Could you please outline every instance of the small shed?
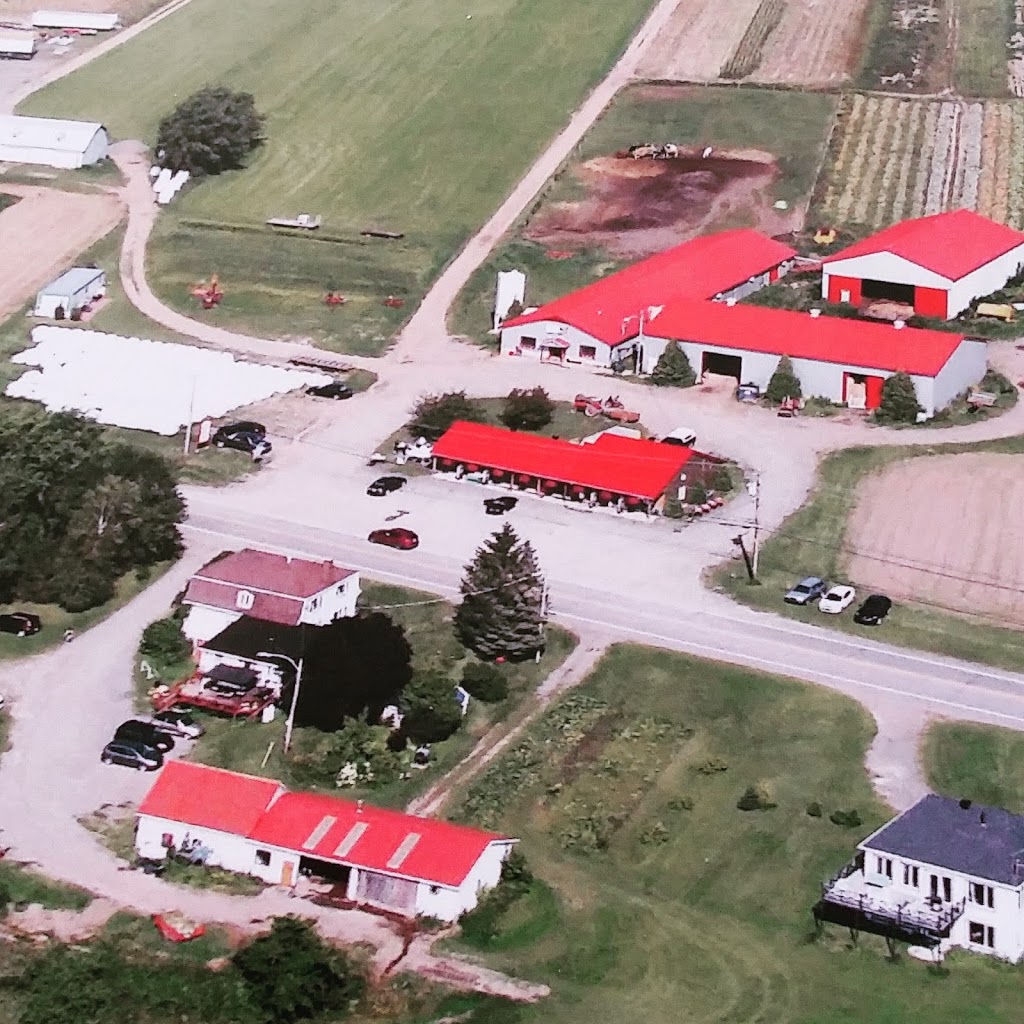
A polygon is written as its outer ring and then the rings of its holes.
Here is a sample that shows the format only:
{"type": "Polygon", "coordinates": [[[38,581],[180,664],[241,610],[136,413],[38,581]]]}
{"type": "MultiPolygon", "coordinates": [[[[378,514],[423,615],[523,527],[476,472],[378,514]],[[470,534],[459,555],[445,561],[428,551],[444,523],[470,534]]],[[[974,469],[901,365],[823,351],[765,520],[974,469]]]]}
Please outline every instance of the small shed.
{"type": "Polygon", "coordinates": [[[107,156],[109,137],[104,127],[100,123],[11,115],[0,115],[0,162],[46,165],[66,169],[75,169],[96,163],[107,156]]]}
{"type": "Polygon", "coordinates": [[[111,31],[120,27],[120,19],[117,13],[58,10],[40,10],[34,12],[32,21],[33,27],[51,29],[74,29],[82,31],[111,31]]]}
{"type": "Polygon", "coordinates": [[[69,318],[77,311],[94,300],[103,297],[106,293],[106,276],[103,270],[96,268],[72,268],[43,288],[38,294],[33,312],[35,316],[60,319],[69,318]],[[63,315],[58,317],[57,309],[63,310],[63,315]]]}
{"type": "Polygon", "coordinates": [[[0,30],[0,59],[31,59],[35,54],[37,49],[36,36],[32,31],[0,30]]]}
{"type": "Polygon", "coordinates": [[[516,270],[498,272],[497,277],[494,310],[493,326],[496,331],[508,315],[510,308],[517,302],[521,308],[525,301],[526,277],[524,272],[516,270]]]}

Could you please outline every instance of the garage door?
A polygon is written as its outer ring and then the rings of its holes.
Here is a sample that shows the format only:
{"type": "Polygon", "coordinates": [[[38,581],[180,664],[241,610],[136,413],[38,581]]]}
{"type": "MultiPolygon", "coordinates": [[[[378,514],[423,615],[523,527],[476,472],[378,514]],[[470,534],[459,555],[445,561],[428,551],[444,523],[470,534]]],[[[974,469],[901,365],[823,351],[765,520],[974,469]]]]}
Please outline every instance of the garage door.
{"type": "Polygon", "coordinates": [[[733,377],[739,382],[742,378],[742,357],[733,355],[705,351],[702,358],[702,373],[709,373],[717,375],[733,377]]]}
{"type": "Polygon", "coordinates": [[[884,381],[882,377],[850,373],[845,373],[843,383],[843,399],[850,409],[867,410],[873,410],[878,408],[881,403],[881,398],[884,381]]]}

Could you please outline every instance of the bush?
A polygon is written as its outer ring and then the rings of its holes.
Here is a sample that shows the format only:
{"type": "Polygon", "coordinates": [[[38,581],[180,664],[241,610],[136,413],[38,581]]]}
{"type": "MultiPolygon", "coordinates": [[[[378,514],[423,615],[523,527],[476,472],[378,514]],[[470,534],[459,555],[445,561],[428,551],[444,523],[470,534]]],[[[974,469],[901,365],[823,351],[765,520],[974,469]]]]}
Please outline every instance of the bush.
{"type": "Polygon", "coordinates": [[[466,665],[462,673],[461,684],[470,695],[484,703],[498,703],[508,696],[508,683],[504,675],[495,665],[474,662],[466,665]]]}
{"type": "Polygon", "coordinates": [[[829,816],[832,823],[842,827],[853,828],[858,827],[863,824],[861,817],[856,809],[848,810],[836,810],[829,816]]]}
{"type": "Polygon", "coordinates": [[[462,718],[462,710],[455,696],[453,682],[446,674],[434,671],[417,674],[401,695],[400,707],[404,717],[401,730],[404,736],[416,744],[439,742],[449,737],[459,728],[462,718]]]}
{"type": "Polygon", "coordinates": [[[823,813],[821,805],[816,801],[808,804],[806,808],[806,814],[811,817],[820,818],[823,813]]]}
{"type": "Polygon", "coordinates": [[[673,340],[668,342],[657,362],[650,376],[650,382],[658,386],[685,387],[693,386],[696,382],[696,375],[686,354],[677,341],[673,340]]]}
{"type": "Polygon", "coordinates": [[[100,605],[112,599],[115,593],[115,576],[110,566],[102,567],[98,563],[84,561],[77,564],[65,562],[65,570],[61,573],[60,590],[58,601],[63,609],[72,613],[78,613],[100,605]]]}
{"type": "Polygon", "coordinates": [[[700,482],[687,485],[686,490],[686,499],[689,504],[694,505],[702,505],[708,500],[708,491],[700,482]]]}
{"type": "Polygon", "coordinates": [[[764,395],[771,404],[779,404],[786,398],[798,399],[802,397],[802,389],[800,381],[793,369],[789,356],[783,355],[780,360],[769,382],[764,395]]]}
{"type": "Polygon", "coordinates": [[[483,896],[474,909],[466,912],[459,919],[463,937],[468,943],[478,946],[487,946],[498,936],[501,921],[512,905],[529,892],[535,880],[523,854],[515,847],[503,864],[498,885],[483,896]]]}
{"type": "Polygon", "coordinates": [[[727,465],[720,465],[714,471],[710,480],[712,488],[719,494],[727,494],[732,491],[734,484],[733,476],[727,465]]]}
{"type": "Polygon", "coordinates": [[[12,897],[9,888],[0,880],[0,921],[5,918],[9,907],[12,901],[12,897]]]}
{"type": "Polygon", "coordinates": [[[155,658],[168,665],[182,661],[191,651],[191,644],[183,634],[180,621],[173,617],[169,617],[152,622],[143,632],[139,650],[143,656],[155,658]]]}
{"type": "Polygon", "coordinates": [[[903,372],[898,372],[886,379],[882,389],[881,404],[875,412],[875,419],[883,423],[915,423],[919,414],[923,411],[917,400],[916,390],[910,376],[903,372]]]}
{"type": "Polygon", "coordinates": [[[409,428],[413,434],[423,436],[432,441],[436,441],[442,435],[457,421],[486,422],[487,416],[479,403],[467,397],[465,391],[459,391],[425,396],[416,405],[409,428]]]}
{"type": "Polygon", "coordinates": [[[503,425],[512,430],[522,430],[533,431],[541,429],[552,421],[555,408],[555,404],[541,386],[529,390],[521,389],[513,389],[507,397],[499,417],[503,425]]]}
{"type": "Polygon", "coordinates": [[[767,810],[772,809],[777,806],[770,798],[765,789],[759,785],[750,785],[735,805],[742,811],[767,810]]]}

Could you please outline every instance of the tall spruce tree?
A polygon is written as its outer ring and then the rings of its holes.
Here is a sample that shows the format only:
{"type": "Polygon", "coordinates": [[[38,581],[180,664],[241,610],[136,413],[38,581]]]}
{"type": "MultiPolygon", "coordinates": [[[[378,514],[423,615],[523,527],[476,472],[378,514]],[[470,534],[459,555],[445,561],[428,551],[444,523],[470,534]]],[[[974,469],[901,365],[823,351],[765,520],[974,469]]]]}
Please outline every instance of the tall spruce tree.
{"type": "Polygon", "coordinates": [[[693,386],[696,382],[696,375],[686,354],[677,341],[671,340],[667,345],[658,360],[650,377],[651,383],[660,386],[687,387],[693,386]]]}
{"type": "Polygon", "coordinates": [[[769,402],[779,404],[786,398],[798,399],[802,397],[802,389],[800,381],[793,369],[792,363],[787,355],[783,355],[780,359],[775,371],[769,381],[765,395],[769,402]]]}
{"type": "Polygon", "coordinates": [[[918,401],[915,387],[912,379],[906,372],[897,372],[885,380],[882,388],[881,403],[875,414],[877,421],[895,423],[897,422],[915,423],[918,416],[923,410],[918,401]]]}
{"type": "Polygon", "coordinates": [[[542,645],[545,614],[543,598],[544,584],[532,545],[518,536],[508,523],[485,541],[467,567],[461,586],[463,599],[455,614],[455,629],[463,643],[484,660],[493,660],[500,657],[515,659],[531,656],[542,645]]]}

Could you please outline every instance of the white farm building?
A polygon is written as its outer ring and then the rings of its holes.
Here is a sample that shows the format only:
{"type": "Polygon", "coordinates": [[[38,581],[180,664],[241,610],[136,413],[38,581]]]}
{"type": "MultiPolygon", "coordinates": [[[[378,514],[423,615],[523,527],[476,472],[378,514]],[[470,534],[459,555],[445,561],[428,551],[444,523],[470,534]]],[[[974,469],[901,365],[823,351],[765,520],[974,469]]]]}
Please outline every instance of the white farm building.
{"type": "Polygon", "coordinates": [[[105,158],[109,147],[109,138],[105,128],[100,123],[10,115],[0,115],[0,162],[46,165],[63,169],[74,169],[92,165],[105,158]]]}
{"type": "Polygon", "coordinates": [[[120,18],[117,13],[61,10],[39,10],[34,12],[32,20],[33,27],[47,29],[71,29],[88,32],[112,31],[120,27],[120,18]]]}
{"type": "Polygon", "coordinates": [[[69,270],[39,291],[33,311],[34,316],[49,318],[70,318],[77,311],[106,295],[106,283],[105,271],[97,268],[76,267],[69,270]]]}
{"type": "Polygon", "coordinates": [[[423,818],[323,794],[287,792],[280,782],[181,761],[168,761],[138,810],[136,848],[141,857],[163,859],[173,850],[199,852],[203,863],[259,878],[266,883],[295,889],[307,877],[341,888],[350,904],[380,909],[410,917],[423,916],[449,922],[476,906],[480,894],[498,884],[503,863],[516,843],[515,839],[435,819],[423,818]]]}

